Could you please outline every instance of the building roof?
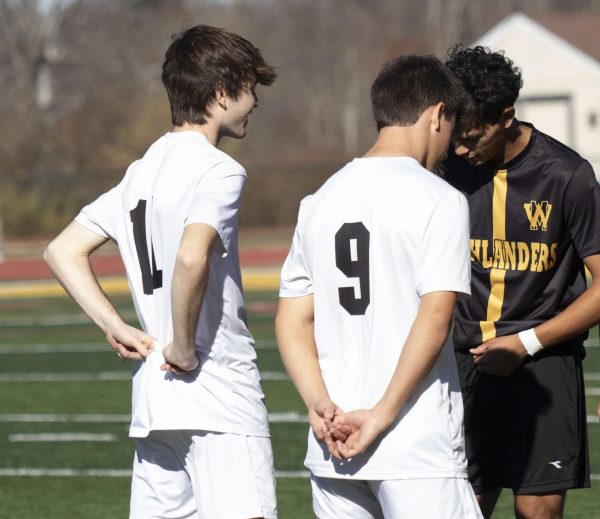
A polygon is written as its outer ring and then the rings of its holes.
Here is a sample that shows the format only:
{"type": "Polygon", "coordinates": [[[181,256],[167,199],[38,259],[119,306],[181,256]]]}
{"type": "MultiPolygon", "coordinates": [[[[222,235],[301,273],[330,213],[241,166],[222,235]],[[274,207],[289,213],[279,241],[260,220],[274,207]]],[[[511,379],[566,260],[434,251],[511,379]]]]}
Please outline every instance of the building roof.
{"type": "Polygon", "coordinates": [[[572,14],[559,12],[531,17],[520,12],[515,12],[503,19],[477,40],[474,44],[494,48],[516,31],[527,36],[543,41],[550,53],[559,53],[590,72],[600,78],[600,25],[597,20],[600,20],[600,16],[584,14],[572,14]],[[588,45],[594,46],[594,42],[598,42],[596,47],[588,52],[579,46],[588,45]],[[588,27],[587,22],[579,20],[589,16],[591,22],[588,27]],[[556,30],[552,29],[549,25],[556,26],[556,30]]]}
{"type": "Polygon", "coordinates": [[[535,15],[531,17],[549,30],[570,43],[596,60],[600,61],[600,14],[581,13],[549,12],[535,15]]]}

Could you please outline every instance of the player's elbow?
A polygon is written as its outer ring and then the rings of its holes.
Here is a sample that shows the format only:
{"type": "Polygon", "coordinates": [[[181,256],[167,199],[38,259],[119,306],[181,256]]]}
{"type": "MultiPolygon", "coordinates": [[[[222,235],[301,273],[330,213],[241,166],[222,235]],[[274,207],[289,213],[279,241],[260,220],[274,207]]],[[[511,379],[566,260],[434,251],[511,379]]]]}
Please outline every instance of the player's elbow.
{"type": "Polygon", "coordinates": [[[46,264],[54,271],[54,266],[58,263],[61,251],[61,248],[56,239],[55,239],[46,247],[43,253],[43,258],[46,264]]]}
{"type": "Polygon", "coordinates": [[[191,252],[179,251],[177,255],[176,264],[176,269],[177,269],[189,276],[196,277],[200,277],[208,272],[209,260],[208,256],[191,252]]]}
{"type": "Polygon", "coordinates": [[[56,273],[58,267],[66,265],[72,265],[81,258],[85,258],[86,262],[89,254],[84,252],[77,247],[77,244],[66,238],[61,234],[48,244],[43,253],[43,259],[52,271],[56,273]]]}

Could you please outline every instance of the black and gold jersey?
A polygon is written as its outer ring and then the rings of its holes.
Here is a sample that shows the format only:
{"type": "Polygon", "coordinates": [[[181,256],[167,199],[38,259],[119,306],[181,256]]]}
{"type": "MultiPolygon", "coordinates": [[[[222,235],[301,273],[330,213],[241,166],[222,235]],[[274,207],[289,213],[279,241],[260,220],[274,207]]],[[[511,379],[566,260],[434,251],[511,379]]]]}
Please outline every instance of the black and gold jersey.
{"type": "MultiPolygon", "coordinates": [[[[495,337],[512,334],[537,325],[557,315],[578,297],[586,288],[583,258],[600,252],[600,188],[590,164],[571,149],[533,128],[527,148],[509,162],[494,168],[485,164],[476,167],[459,158],[450,150],[449,155],[440,168],[440,175],[467,196],[469,202],[472,290],[471,298],[460,296],[457,304],[453,336],[455,349],[466,350],[495,337]]],[[[586,335],[571,341],[570,351],[583,343],[586,335]]]]}

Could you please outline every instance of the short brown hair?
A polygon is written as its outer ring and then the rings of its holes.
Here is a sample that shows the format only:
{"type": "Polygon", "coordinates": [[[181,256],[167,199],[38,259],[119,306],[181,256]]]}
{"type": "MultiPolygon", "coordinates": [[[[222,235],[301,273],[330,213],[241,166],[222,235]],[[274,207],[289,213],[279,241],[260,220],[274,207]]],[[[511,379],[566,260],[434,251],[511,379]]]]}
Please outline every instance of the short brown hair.
{"type": "Polygon", "coordinates": [[[243,88],[259,83],[265,85],[271,85],[276,77],[275,69],[265,62],[259,49],[240,36],[222,29],[205,25],[197,25],[173,37],[171,44],[166,52],[162,70],[162,80],[167,92],[171,108],[172,122],[177,127],[185,123],[198,124],[205,124],[209,106],[215,98],[217,88],[223,88],[228,95],[236,100],[243,88]]]}
{"type": "Polygon", "coordinates": [[[460,83],[446,66],[434,56],[404,55],[393,60],[385,65],[374,82],[371,89],[371,98],[374,118],[376,122],[378,130],[387,126],[411,126],[415,124],[426,109],[440,102],[445,104],[445,118],[449,119],[456,114],[460,107],[463,97],[463,91],[460,83]]]}

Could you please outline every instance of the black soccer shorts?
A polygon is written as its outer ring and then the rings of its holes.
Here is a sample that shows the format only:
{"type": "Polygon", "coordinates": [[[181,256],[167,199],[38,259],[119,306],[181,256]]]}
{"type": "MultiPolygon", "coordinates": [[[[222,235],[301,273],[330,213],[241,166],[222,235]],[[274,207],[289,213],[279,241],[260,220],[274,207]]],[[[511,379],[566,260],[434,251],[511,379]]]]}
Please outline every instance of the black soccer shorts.
{"type": "Polygon", "coordinates": [[[475,492],[480,493],[499,488],[511,488],[515,494],[528,495],[590,486],[585,399],[581,361],[577,356],[555,356],[544,354],[529,359],[509,377],[486,375],[476,370],[471,354],[457,351],[456,356],[463,397],[465,417],[465,438],[469,477],[475,492]]]}

